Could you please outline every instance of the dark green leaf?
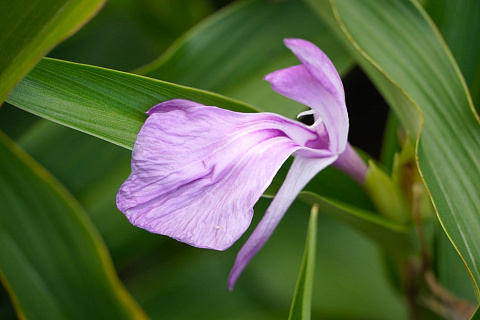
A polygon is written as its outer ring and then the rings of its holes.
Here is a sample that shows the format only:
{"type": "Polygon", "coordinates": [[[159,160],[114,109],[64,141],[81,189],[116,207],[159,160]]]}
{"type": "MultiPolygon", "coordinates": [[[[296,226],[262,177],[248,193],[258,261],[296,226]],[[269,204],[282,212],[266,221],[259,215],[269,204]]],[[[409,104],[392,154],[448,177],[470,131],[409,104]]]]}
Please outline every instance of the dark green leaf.
{"type": "Polygon", "coordinates": [[[125,290],[117,277],[102,241],[78,204],[50,175],[10,141],[4,134],[0,132],[0,200],[2,204],[0,218],[0,242],[2,246],[0,253],[0,266],[2,280],[7,287],[18,313],[21,318],[42,319],[88,319],[103,318],[126,319],[141,319],[145,317],[143,313],[125,290]]]}
{"type": "Polygon", "coordinates": [[[43,55],[57,43],[74,32],[79,28],[100,9],[105,0],[81,0],[77,1],[59,0],[17,0],[13,1],[4,0],[0,2],[0,47],[2,51],[0,58],[0,105],[15,85],[39,59],[43,55]]]}
{"type": "Polygon", "coordinates": [[[473,100],[478,112],[480,105],[480,31],[480,2],[476,0],[452,0],[434,1],[430,0],[426,2],[425,8],[440,30],[455,58],[458,64],[472,95],[473,100]]]}

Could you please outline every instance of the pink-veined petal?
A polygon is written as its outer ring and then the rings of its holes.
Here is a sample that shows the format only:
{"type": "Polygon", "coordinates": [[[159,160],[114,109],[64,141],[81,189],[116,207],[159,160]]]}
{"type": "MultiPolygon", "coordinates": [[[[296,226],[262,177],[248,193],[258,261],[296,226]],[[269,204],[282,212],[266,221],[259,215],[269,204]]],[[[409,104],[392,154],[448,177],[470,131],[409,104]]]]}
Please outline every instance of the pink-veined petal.
{"type": "Polygon", "coordinates": [[[267,75],[264,79],[271,83],[273,89],[279,93],[291,99],[299,102],[313,109],[323,121],[328,132],[330,140],[330,149],[336,153],[340,153],[345,149],[347,140],[349,123],[345,102],[343,87],[340,79],[334,67],[328,58],[322,51],[312,44],[304,40],[296,39],[288,39],[284,42],[297,56],[303,64],[276,71],[267,75]]]}
{"type": "Polygon", "coordinates": [[[295,158],[284,182],[268,208],[264,216],[252,234],[238,253],[235,263],[228,280],[230,290],[232,290],[234,285],[241,273],[253,257],[262,247],[269,238],[276,227],[298,194],[304,187],[316,174],[336,160],[338,156],[334,155],[326,158],[307,158],[299,156],[295,158]]]}
{"type": "Polygon", "coordinates": [[[250,224],[253,212],[253,206],[265,190],[284,161],[295,151],[304,152],[308,156],[323,157],[333,154],[328,150],[317,150],[304,147],[322,145],[314,130],[298,122],[273,114],[264,113],[252,114],[238,113],[214,107],[209,107],[190,101],[177,99],[162,103],[152,108],[149,116],[137,137],[132,156],[132,173],[117,193],[117,206],[133,224],[152,232],[166,235],[194,246],[222,250],[231,246],[244,232],[250,224]]]}

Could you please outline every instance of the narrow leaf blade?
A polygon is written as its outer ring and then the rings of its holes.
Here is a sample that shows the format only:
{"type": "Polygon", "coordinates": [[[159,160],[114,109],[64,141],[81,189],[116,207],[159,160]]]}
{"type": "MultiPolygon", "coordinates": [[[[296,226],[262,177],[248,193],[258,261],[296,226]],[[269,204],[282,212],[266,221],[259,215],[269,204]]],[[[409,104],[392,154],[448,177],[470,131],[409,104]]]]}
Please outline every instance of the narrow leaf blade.
{"type": "Polygon", "coordinates": [[[183,98],[236,111],[251,112],[257,111],[252,107],[216,94],[173,84],[136,75],[91,66],[44,58],[38,64],[20,83],[7,99],[10,104],[45,118],[90,134],[119,145],[123,147],[131,149],[138,133],[146,118],[145,112],[160,102],[176,98],[183,98]]]}
{"type": "Polygon", "coordinates": [[[309,222],[304,255],[301,268],[294,295],[290,311],[289,320],[309,320],[311,317],[311,307],[313,282],[315,267],[316,248],[318,219],[318,205],[313,205],[309,222]]]}

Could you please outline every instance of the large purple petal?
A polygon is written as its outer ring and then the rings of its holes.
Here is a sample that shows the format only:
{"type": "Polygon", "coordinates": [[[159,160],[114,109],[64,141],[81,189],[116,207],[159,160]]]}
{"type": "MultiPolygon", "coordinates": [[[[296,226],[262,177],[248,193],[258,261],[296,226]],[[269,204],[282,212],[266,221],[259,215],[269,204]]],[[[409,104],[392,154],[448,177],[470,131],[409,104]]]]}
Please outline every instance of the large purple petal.
{"type": "Polygon", "coordinates": [[[253,214],[253,206],[265,190],[284,161],[296,150],[309,156],[322,157],[331,155],[330,150],[316,150],[303,147],[323,145],[315,131],[301,123],[268,113],[244,114],[198,104],[191,101],[176,99],[158,105],[151,109],[150,115],[137,137],[132,156],[132,173],[117,193],[117,206],[133,224],[155,233],[164,234],[194,246],[222,250],[228,248],[242,235],[249,225],[253,214]]]}
{"type": "Polygon", "coordinates": [[[299,156],[295,158],[284,182],[266,212],[264,216],[250,237],[238,253],[234,266],[229,277],[229,287],[231,291],[234,285],[241,273],[253,257],[262,247],[268,239],[282,218],[283,216],[298,194],[311,179],[320,171],[336,160],[338,156],[334,155],[326,158],[307,158],[299,156]]]}
{"type": "Polygon", "coordinates": [[[271,83],[273,89],[279,93],[291,99],[306,105],[313,109],[323,121],[329,135],[330,141],[330,150],[336,153],[340,153],[345,149],[347,140],[349,123],[345,102],[343,86],[339,76],[333,65],[326,55],[319,49],[308,41],[297,39],[288,39],[284,42],[297,56],[303,64],[295,66],[273,72],[264,78],[271,83]]]}

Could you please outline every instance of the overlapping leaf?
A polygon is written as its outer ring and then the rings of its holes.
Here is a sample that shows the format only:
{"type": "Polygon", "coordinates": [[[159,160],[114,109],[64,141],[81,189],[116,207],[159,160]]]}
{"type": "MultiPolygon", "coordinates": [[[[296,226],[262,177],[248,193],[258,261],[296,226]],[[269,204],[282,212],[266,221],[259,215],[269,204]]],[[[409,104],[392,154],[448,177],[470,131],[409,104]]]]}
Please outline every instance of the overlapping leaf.
{"type": "Polygon", "coordinates": [[[480,163],[480,126],[462,77],[450,53],[432,24],[418,4],[408,1],[324,1],[308,0],[317,10],[349,48],[394,109],[403,125],[415,136],[421,132],[417,147],[418,162],[424,178],[436,207],[439,218],[447,233],[466,263],[475,281],[480,284],[480,243],[477,238],[480,233],[480,163]],[[423,116],[423,128],[420,114],[415,114],[415,108],[419,108],[423,116]]]}

